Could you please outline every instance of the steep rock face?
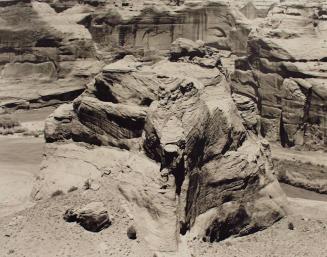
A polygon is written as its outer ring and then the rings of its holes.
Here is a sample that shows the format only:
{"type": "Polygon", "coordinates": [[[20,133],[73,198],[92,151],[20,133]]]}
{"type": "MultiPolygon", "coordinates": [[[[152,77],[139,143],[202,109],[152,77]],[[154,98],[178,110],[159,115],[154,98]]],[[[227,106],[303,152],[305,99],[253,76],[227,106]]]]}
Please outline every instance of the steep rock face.
{"type": "Polygon", "coordinates": [[[256,137],[246,131],[231,97],[225,77],[216,66],[201,66],[198,58],[202,58],[200,63],[213,58],[210,63],[219,63],[215,50],[205,47],[204,57],[192,56],[187,52],[176,61],[163,60],[153,64],[142,63],[128,56],[122,60],[105,67],[86,92],[73,102],[74,107],[67,106],[55,111],[59,113],[49,118],[46,136],[48,142],[60,140],[67,143],[61,144],[53,143],[48,145],[49,151],[43,164],[42,172],[34,192],[36,198],[47,197],[54,190],[68,190],[71,185],[79,186],[88,176],[101,181],[101,177],[108,173],[115,182],[112,187],[122,198],[139,227],[137,229],[153,251],[166,255],[186,256],[180,241],[180,234],[190,233],[205,240],[219,241],[231,236],[244,235],[268,227],[285,215],[285,197],[273,175],[268,143],[258,143],[256,137]],[[75,143],[69,143],[64,140],[69,139],[95,144],[116,146],[130,150],[120,150],[115,148],[88,146],[89,149],[75,143]],[[71,125],[71,137],[67,136],[65,123],[59,120],[69,121],[71,125]],[[62,182],[59,178],[62,172],[68,172],[69,180],[62,182]],[[59,157],[62,168],[60,172],[56,166],[59,157]],[[142,79],[138,79],[140,74],[148,74],[142,79]],[[129,85],[133,80],[134,86],[129,85]]]}
{"type": "Polygon", "coordinates": [[[98,73],[101,68],[101,63],[95,59],[95,51],[90,33],[82,26],[75,23],[81,18],[87,7],[75,8],[59,15],[46,3],[24,1],[19,1],[0,8],[0,79],[0,106],[6,108],[32,108],[72,100],[84,91],[88,78],[98,73]]]}
{"type": "MultiPolygon", "coordinates": [[[[178,215],[181,233],[192,227],[196,222],[198,216],[207,216],[206,225],[199,234],[211,241],[220,241],[232,235],[243,235],[263,228],[270,225],[283,216],[283,211],[280,207],[283,200],[281,191],[271,172],[271,161],[267,159],[269,155],[265,146],[259,146],[247,135],[228,92],[224,78],[219,84],[205,87],[200,82],[179,78],[175,80],[170,79],[160,88],[158,101],[153,103],[150,108],[145,127],[145,149],[149,156],[160,161],[163,180],[162,188],[167,188],[171,187],[173,179],[179,203],[178,215]]],[[[180,70],[189,69],[184,66],[180,70]]]]}
{"type": "Polygon", "coordinates": [[[273,8],[259,29],[251,34],[248,43],[248,53],[246,58],[242,58],[236,61],[237,69],[232,78],[232,89],[235,99],[248,128],[255,130],[270,140],[279,142],[284,146],[296,146],[315,150],[320,149],[326,149],[326,135],[327,131],[326,122],[326,94],[327,90],[326,83],[326,44],[325,39],[327,35],[325,13],[325,7],[320,3],[305,2],[296,4],[286,2],[273,8]]]}
{"type": "Polygon", "coordinates": [[[231,8],[228,2],[218,1],[201,1],[197,2],[186,2],[182,7],[174,8],[158,4],[146,6],[140,11],[128,16],[114,10],[106,10],[102,13],[95,13],[85,19],[83,23],[89,30],[93,38],[98,45],[103,48],[112,48],[123,47],[129,49],[149,49],[153,48],[158,50],[167,51],[174,40],[181,37],[190,39],[194,41],[201,40],[220,49],[232,51],[235,54],[241,54],[245,52],[246,48],[246,40],[249,30],[242,14],[238,12],[236,8],[231,8]]]}

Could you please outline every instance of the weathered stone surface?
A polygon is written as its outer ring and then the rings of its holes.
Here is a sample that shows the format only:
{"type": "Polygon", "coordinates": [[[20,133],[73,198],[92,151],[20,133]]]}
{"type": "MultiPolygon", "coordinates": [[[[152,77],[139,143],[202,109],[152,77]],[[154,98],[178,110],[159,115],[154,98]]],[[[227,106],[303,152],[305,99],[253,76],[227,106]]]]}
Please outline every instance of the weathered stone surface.
{"type": "Polygon", "coordinates": [[[126,56],[126,57],[112,64],[106,65],[103,69],[101,74],[95,78],[94,88],[91,92],[98,98],[103,101],[109,101],[115,103],[126,103],[146,106],[150,105],[152,101],[156,99],[156,93],[159,87],[157,79],[152,72],[144,72],[137,70],[137,66],[141,66],[141,63],[131,56],[126,56]]]}
{"type": "Polygon", "coordinates": [[[181,57],[185,56],[189,56],[190,58],[197,57],[203,57],[205,54],[204,42],[203,41],[199,41],[195,42],[191,40],[183,38],[177,38],[172,44],[170,51],[171,59],[174,60],[178,59],[181,57]]]}
{"type": "Polygon", "coordinates": [[[326,148],[326,114],[324,110],[327,102],[326,95],[326,55],[324,39],[326,35],[326,21],[323,17],[325,7],[318,3],[304,2],[300,4],[291,3],[286,2],[276,6],[271,10],[259,29],[255,32],[253,31],[249,37],[247,58],[236,61],[237,69],[232,77],[232,90],[234,94],[245,96],[252,103],[247,106],[239,106],[243,116],[247,116],[247,126],[270,140],[279,142],[284,146],[296,146],[316,150],[326,148]],[[254,123],[258,113],[251,111],[254,105],[260,116],[256,125],[254,123]]]}
{"type": "Polygon", "coordinates": [[[103,203],[101,202],[93,202],[88,204],[81,208],[75,210],[73,209],[68,209],[65,213],[63,217],[67,222],[76,222],[82,226],[84,228],[89,231],[94,232],[98,232],[104,229],[109,227],[111,225],[111,221],[107,211],[103,203]]]}
{"type": "Polygon", "coordinates": [[[90,77],[94,76],[99,70],[92,74],[91,69],[83,70],[87,65],[101,69],[102,64],[95,57],[94,47],[89,32],[81,25],[76,24],[83,16],[83,10],[76,9],[72,12],[57,14],[47,3],[26,1],[13,1],[12,4],[2,7],[0,11],[0,84],[0,106],[7,109],[34,108],[55,104],[72,100],[82,93],[90,77]],[[79,64],[83,57],[89,60],[83,60],[84,64],[79,64]]]}
{"type": "Polygon", "coordinates": [[[71,129],[72,131],[71,125],[73,117],[74,117],[73,106],[72,104],[63,104],[54,111],[47,119],[45,123],[44,133],[46,141],[47,142],[52,142],[59,141],[72,138],[71,137],[71,129]]]}
{"type": "MultiPolygon", "coordinates": [[[[104,169],[111,169],[110,175],[117,183],[113,188],[123,196],[132,210],[141,237],[145,236],[154,251],[165,253],[179,251],[178,234],[189,231],[199,237],[211,241],[220,241],[230,236],[243,235],[268,227],[285,215],[285,197],[272,173],[272,166],[269,150],[269,146],[266,142],[258,143],[255,135],[246,131],[230,93],[227,80],[216,65],[203,66],[192,59],[181,57],[173,61],[163,60],[151,65],[142,63],[129,57],[105,67],[101,74],[81,97],[74,101],[72,125],[72,140],[116,146],[132,151],[123,151],[113,148],[96,147],[88,150],[74,144],[51,144],[52,152],[47,155],[36,195],[47,195],[49,188],[43,185],[51,185],[52,190],[56,188],[67,188],[57,178],[58,172],[50,175],[54,167],[55,159],[65,156],[64,167],[71,162],[69,174],[77,172],[77,166],[80,162],[84,175],[95,170],[92,175],[95,180],[104,169]],[[138,147],[131,148],[127,140],[138,140],[138,147]],[[142,74],[147,74],[141,83],[132,79],[142,74]],[[105,90],[98,86],[99,81],[106,80],[105,90]],[[150,96],[151,100],[146,107],[142,99],[150,96]],[[101,159],[102,155],[110,156],[110,159],[101,159]],[[134,87],[129,85],[128,81],[134,81],[134,87]],[[149,223],[140,222],[146,218],[149,223]],[[140,162],[147,167],[141,168],[140,162]]],[[[219,60],[219,54],[209,54],[210,48],[204,47],[204,57],[208,59],[219,60]]]]}
{"type": "MultiPolygon", "coordinates": [[[[168,51],[172,42],[181,37],[195,40],[201,40],[207,44],[213,45],[228,52],[228,57],[223,57],[221,61],[227,63],[231,71],[233,66],[231,61],[235,56],[244,54],[246,50],[246,40],[250,30],[246,20],[237,9],[222,1],[209,1],[189,2],[179,1],[175,4],[171,1],[161,1],[129,3],[113,1],[6,1],[1,11],[0,30],[0,72],[1,76],[0,89],[0,105],[6,109],[33,108],[56,104],[72,100],[82,92],[86,85],[100,70],[104,64],[101,60],[110,62],[117,57],[128,52],[145,54],[154,50],[156,51],[149,58],[154,58],[162,51],[168,51]],[[63,93],[60,97],[54,96],[52,90],[63,93]],[[80,63],[91,63],[90,67],[80,67],[80,63]],[[14,20],[16,16],[23,17],[18,21],[14,20]],[[74,85],[78,85],[78,91],[74,85]],[[98,66],[98,70],[93,69],[98,66]]],[[[108,80],[119,78],[107,74],[107,83],[104,77],[98,77],[99,87],[107,87],[108,80]]],[[[206,67],[212,67],[217,64],[207,59],[200,59],[193,60],[206,67]]],[[[154,95],[146,95],[143,104],[148,105],[154,95]]],[[[142,73],[134,78],[142,84],[142,73]]],[[[121,87],[113,87],[116,93],[121,87]]]]}
{"type": "Polygon", "coordinates": [[[69,112],[70,118],[58,117],[65,113],[69,107],[60,107],[57,112],[57,118],[50,117],[47,123],[45,135],[48,142],[58,141],[60,138],[65,139],[71,138],[75,141],[79,141],[86,142],[98,145],[109,145],[118,146],[127,149],[139,149],[148,104],[149,106],[156,97],[159,83],[153,72],[141,71],[135,69],[141,64],[132,57],[128,56],[123,59],[114,63],[104,67],[102,73],[97,76],[92,84],[89,84],[87,92],[75,100],[73,106],[75,107],[69,112]]]}
{"type": "Polygon", "coordinates": [[[137,226],[138,237],[145,239],[151,249],[170,252],[178,251],[177,250],[176,203],[175,191],[172,189],[168,191],[161,189],[159,170],[159,164],[148,158],[144,154],[123,150],[116,147],[92,147],[88,145],[72,143],[61,144],[53,143],[47,144],[44,160],[42,164],[41,173],[35,185],[33,195],[34,199],[45,199],[49,197],[58,190],[66,192],[72,187],[82,188],[87,179],[99,180],[108,178],[106,185],[111,188],[112,193],[125,204],[124,206],[132,216],[137,226]]]}
{"type": "Polygon", "coordinates": [[[245,46],[242,42],[247,43],[244,39],[250,31],[243,28],[246,23],[243,15],[235,9],[230,7],[229,2],[217,1],[207,1],[187,2],[181,7],[166,6],[155,2],[151,5],[142,7],[131,15],[127,16],[119,10],[111,10],[104,14],[94,14],[88,19],[83,20],[86,26],[99,46],[104,47],[110,46],[114,48],[123,47],[128,49],[147,48],[154,48],[158,50],[165,51],[169,50],[172,42],[181,37],[193,40],[193,41],[200,40],[213,45],[220,49],[227,49],[237,53],[245,52],[245,46]],[[232,37],[239,39],[237,43],[232,43],[232,37]],[[238,33],[242,31],[245,33],[238,33]]]}
{"type": "MultiPolygon", "coordinates": [[[[120,140],[129,139],[133,139],[141,137],[146,115],[146,108],[134,105],[116,104],[109,102],[103,102],[91,97],[83,97],[74,103],[74,107],[80,122],[94,133],[103,137],[102,143],[107,144],[119,145],[120,140]]],[[[121,146],[123,146],[123,142],[121,142],[121,146]]]]}
{"type": "Polygon", "coordinates": [[[280,208],[283,198],[269,198],[266,194],[280,195],[281,191],[271,172],[271,161],[267,159],[270,151],[264,150],[265,146],[260,147],[247,137],[243,126],[226,88],[224,82],[214,86],[205,87],[201,84],[185,80],[170,80],[168,84],[162,86],[158,102],[154,102],[150,107],[149,113],[145,127],[145,148],[150,157],[159,160],[161,164],[161,176],[165,179],[164,188],[171,186],[170,180],[175,181],[176,191],[181,201],[185,201],[185,212],[180,208],[179,217],[182,229],[192,227],[196,222],[197,216],[203,215],[210,210],[212,223],[207,223],[207,227],[202,229],[201,235],[212,241],[218,241],[236,234],[241,235],[267,227],[284,215],[284,211],[280,208]],[[258,189],[258,185],[262,183],[266,185],[262,191],[258,189]],[[246,207],[242,204],[243,200],[247,202],[246,207]],[[217,213],[211,210],[216,207],[217,213]],[[262,213],[263,216],[258,215],[254,213],[262,213]],[[224,209],[224,216],[220,209],[224,209]]]}

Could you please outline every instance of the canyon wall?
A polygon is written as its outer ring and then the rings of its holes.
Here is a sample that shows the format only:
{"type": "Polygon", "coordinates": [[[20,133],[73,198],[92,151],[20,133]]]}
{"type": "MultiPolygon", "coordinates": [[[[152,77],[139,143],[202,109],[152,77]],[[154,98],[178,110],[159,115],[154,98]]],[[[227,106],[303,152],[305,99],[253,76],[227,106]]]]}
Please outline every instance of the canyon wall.
{"type": "Polygon", "coordinates": [[[248,51],[247,56],[236,61],[236,70],[232,77],[232,91],[235,99],[249,129],[256,131],[271,141],[279,142],[284,146],[295,146],[311,150],[326,149],[327,141],[326,135],[327,131],[326,108],[327,99],[326,76],[326,38],[327,34],[326,9],[321,3],[303,3],[295,4],[286,2],[273,8],[266,19],[259,28],[251,33],[248,43],[248,51]]]}
{"type": "Polygon", "coordinates": [[[246,54],[247,40],[250,29],[243,15],[224,1],[211,1],[190,2],[180,6],[173,3],[167,7],[163,1],[146,3],[143,1],[135,2],[130,6],[124,6],[121,2],[109,1],[2,1],[0,27],[0,68],[1,84],[0,89],[1,107],[8,109],[26,108],[35,108],[71,100],[80,94],[93,76],[99,72],[104,63],[111,62],[116,56],[133,53],[157,55],[161,52],[168,52],[171,42],[180,37],[203,41],[219,49],[227,51],[222,54],[222,62],[229,68],[233,69],[233,60],[236,55],[242,55],[246,54]]]}
{"type": "Polygon", "coordinates": [[[102,64],[95,59],[95,48],[90,34],[84,27],[76,23],[79,17],[78,13],[57,15],[57,13],[45,3],[25,1],[7,1],[8,3],[0,8],[1,17],[0,22],[0,106],[9,109],[25,108],[24,109],[39,107],[71,100],[78,96],[84,90],[89,77],[97,73],[102,64]]]}
{"type": "Polygon", "coordinates": [[[84,24],[89,30],[96,43],[103,47],[116,48],[116,47],[152,49],[169,51],[170,44],[178,38],[187,38],[195,41],[200,40],[219,49],[232,51],[237,54],[244,54],[246,49],[246,38],[249,31],[246,27],[246,23],[242,19],[242,15],[236,9],[230,8],[229,4],[225,2],[208,2],[204,1],[199,3],[186,5],[177,9],[169,9],[164,6],[151,6],[144,9],[137,15],[126,19],[123,15],[118,12],[112,11],[107,11],[103,13],[97,13],[85,19],[84,24]]]}

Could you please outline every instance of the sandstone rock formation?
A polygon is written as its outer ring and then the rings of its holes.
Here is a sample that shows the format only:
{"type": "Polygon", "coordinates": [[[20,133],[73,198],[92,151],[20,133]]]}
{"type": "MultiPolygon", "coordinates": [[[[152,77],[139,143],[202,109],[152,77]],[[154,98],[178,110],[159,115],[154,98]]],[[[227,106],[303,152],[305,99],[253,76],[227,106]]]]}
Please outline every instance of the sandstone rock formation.
{"type": "Polygon", "coordinates": [[[257,30],[252,32],[248,42],[248,54],[246,58],[241,58],[236,61],[237,69],[233,75],[232,92],[248,128],[261,134],[269,140],[280,142],[284,146],[297,146],[313,150],[326,149],[326,102],[326,54],[325,47],[326,29],[325,6],[318,2],[290,3],[286,2],[273,8],[261,26],[257,30]]]}
{"type": "Polygon", "coordinates": [[[159,253],[178,253],[183,256],[181,252],[180,234],[190,233],[206,241],[219,241],[235,235],[242,236],[268,227],[285,215],[285,197],[272,173],[272,167],[269,146],[265,141],[259,142],[254,134],[245,129],[229,91],[229,86],[225,76],[220,70],[220,58],[218,50],[203,46],[201,57],[194,55],[194,49],[184,49],[179,57],[175,55],[178,42],[196,43],[180,39],[173,44],[171,60],[166,59],[153,63],[141,62],[133,57],[127,56],[121,60],[106,66],[84,93],[74,101],[73,105],[65,105],[58,108],[48,119],[45,134],[48,144],[48,150],[35,191],[35,198],[47,197],[55,190],[68,191],[72,185],[80,188],[83,182],[89,177],[100,180],[109,173],[112,188],[124,199],[126,206],[137,225],[141,237],[148,241],[150,248],[159,253]],[[88,146],[75,141],[101,146],[88,146]],[[65,181],[60,180],[64,173],[65,181]],[[209,62],[213,65],[202,65],[209,62]],[[75,143],[69,142],[71,138],[75,143]]]}
{"type": "Polygon", "coordinates": [[[83,26],[75,23],[82,18],[86,7],[77,8],[58,14],[46,3],[26,1],[7,1],[11,3],[0,8],[0,51],[0,107],[11,109],[24,108],[24,109],[40,107],[72,100],[83,92],[89,77],[97,74],[102,64],[95,58],[95,52],[93,42],[89,33],[83,26]]]}
{"type": "Polygon", "coordinates": [[[167,52],[170,48],[170,44],[178,38],[186,38],[194,41],[201,40],[208,44],[225,51],[224,58],[227,66],[233,67],[231,60],[237,55],[246,53],[246,47],[247,37],[250,31],[250,26],[243,15],[237,9],[231,6],[232,2],[226,1],[185,1],[184,5],[180,6],[170,6],[170,7],[157,1],[149,1],[149,4],[144,4],[138,9],[133,8],[128,14],[123,10],[108,8],[107,11],[100,13],[96,12],[88,16],[81,22],[90,32],[100,51],[101,52],[106,52],[110,49],[122,49],[125,51],[137,51],[146,52],[154,49],[158,52],[167,52]]]}

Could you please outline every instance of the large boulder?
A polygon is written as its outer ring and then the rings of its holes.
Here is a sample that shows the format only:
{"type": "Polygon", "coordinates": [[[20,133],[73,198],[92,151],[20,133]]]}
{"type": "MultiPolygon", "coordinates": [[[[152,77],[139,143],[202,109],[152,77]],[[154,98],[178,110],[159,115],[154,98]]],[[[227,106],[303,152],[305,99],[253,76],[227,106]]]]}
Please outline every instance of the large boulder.
{"type": "Polygon", "coordinates": [[[109,217],[108,213],[103,203],[101,202],[92,202],[78,209],[68,209],[65,213],[63,217],[67,222],[76,222],[82,226],[84,228],[89,231],[94,232],[98,232],[104,229],[109,227],[111,225],[111,221],[109,217]]]}
{"type": "Polygon", "coordinates": [[[144,72],[137,69],[142,64],[132,56],[125,56],[123,59],[105,66],[102,71],[95,79],[94,87],[92,93],[98,98],[103,101],[109,101],[115,103],[123,103],[134,104],[144,106],[149,106],[152,101],[156,99],[156,93],[158,89],[158,81],[152,72],[144,72]]]}
{"type": "Polygon", "coordinates": [[[200,41],[195,42],[189,39],[181,38],[177,38],[172,44],[170,51],[171,59],[175,60],[183,56],[196,57],[202,57],[205,55],[204,42],[200,41]]]}
{"type": "Polygon", "coordinates": [[[141,106],[121,104],[116,104],[109,102],[103,102],[91,97],[84,97],[75,102],[75,109],[79,122],[99,138],[101,144],[108,145],[113,145],[128,149],[133,146],[129,146],[129,141],[136,139],[141,137],[144,125],[146,114],[146,108],[141,106]]]}

